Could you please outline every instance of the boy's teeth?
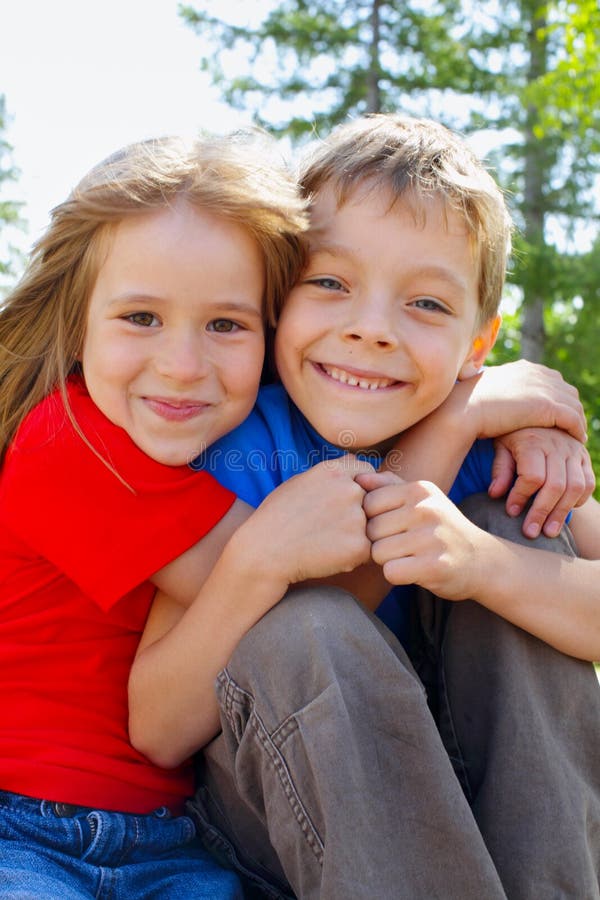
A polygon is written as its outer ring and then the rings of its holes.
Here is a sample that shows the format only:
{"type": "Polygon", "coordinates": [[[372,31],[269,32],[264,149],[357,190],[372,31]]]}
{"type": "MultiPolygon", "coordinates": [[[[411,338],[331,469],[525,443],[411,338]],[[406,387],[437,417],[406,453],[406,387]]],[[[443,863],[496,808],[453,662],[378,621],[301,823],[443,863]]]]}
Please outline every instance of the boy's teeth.
{"type": "Polygon", "coordinates": [[[386,387],[393,383],[393,380],[384,378],[374,379],[359,378],[337,368],[331,368],[322,366],[326,373],[335,380],[351,386],[358,386],[363,389],[368,390],[376,390],[382,387],[386,387]]]}

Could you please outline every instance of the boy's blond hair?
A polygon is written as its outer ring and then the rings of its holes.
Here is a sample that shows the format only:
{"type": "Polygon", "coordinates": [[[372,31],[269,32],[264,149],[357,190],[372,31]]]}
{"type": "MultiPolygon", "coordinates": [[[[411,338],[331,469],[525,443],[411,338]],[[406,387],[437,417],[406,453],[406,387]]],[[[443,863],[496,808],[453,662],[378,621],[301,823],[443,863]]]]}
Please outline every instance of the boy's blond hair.
{"type": "Polygon", "coordinates": [[[297,277],[305,259],[299,235],[306,227],[305,205],[290,174],[272,152],[266,136],[255,132],[241,132],[232,135],[202,138],[189,142],[173,137],[138,142],[121,150],[91,170],[75,188],[67,200],[52,211],[50,226],[34,248],[25,275],[0,309],[0,460],[23,417],[51,391],[60,386],[66,403],[65,381],[78,367],[78,358],[83,345],[88,303],[113,228],[127,217],[173,205],[181,198],[196,207],[226,218],[245,228],[261,248],[265,269],[264,317],[272,323],[275,312],[297,277]]]}
{"type": "Polygon", "coordinates": [[[314,199],[325,185],[332,185],[340,207],[358,187],[390,190],[394,200],[403,196],[411,204],[418,222],[424,215],[424,209],[419,207],[419,198],[439,197],[448,208],[458,213],[467,226],[479,264],[479,325],[497,316],[502,293],[511,241],[512,222],[501,190],[481,162],[459,136],[434,121],[389,114],[377,114],[358,119],[338,127],[324,140],[317,142],[301,163],[299,178],[301,189],[309,200],[314,199]]]}

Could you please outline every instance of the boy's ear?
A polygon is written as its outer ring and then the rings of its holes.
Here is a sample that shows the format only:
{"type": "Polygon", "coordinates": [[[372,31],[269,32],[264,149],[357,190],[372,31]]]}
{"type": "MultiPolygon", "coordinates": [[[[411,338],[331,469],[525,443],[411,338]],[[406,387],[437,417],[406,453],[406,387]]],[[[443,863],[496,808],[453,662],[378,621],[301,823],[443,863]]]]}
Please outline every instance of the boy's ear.
{"type": "Polygon", "coordinates": [[[471,349],[465,360],[458,374],[458,380],[464,380],[469,378],[479,373],[485,360],[495,343],[501,323],[501,316],[497,315],[496,317],[485,324],[473,340],[471,349]]]}

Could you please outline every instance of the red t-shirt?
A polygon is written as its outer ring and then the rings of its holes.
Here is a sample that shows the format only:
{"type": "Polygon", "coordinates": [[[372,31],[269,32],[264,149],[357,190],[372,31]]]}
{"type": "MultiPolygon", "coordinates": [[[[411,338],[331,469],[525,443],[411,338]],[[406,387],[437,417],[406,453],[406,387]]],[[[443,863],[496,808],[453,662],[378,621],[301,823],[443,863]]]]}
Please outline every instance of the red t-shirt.
{"type": "Polygon", "coordinates": [[[163,805],[176,809],[192,789],[190,766],[170,771],[158,768],[133,749],[128,740],[127,679],[154,592],[148,578],[203,537],[227,511],[235,498],[207,473],[158,464],[137,448],[125,431],[113,425],[93,404],[79,379],[69,383],[69,397],[74,416],[87,439],[121,476],[126,486],[88,446],[71,425],[58,391],[44,400],[24,421],[8,451],[0,478],[0,789],[46,799],[143,814],[163,805]]]}

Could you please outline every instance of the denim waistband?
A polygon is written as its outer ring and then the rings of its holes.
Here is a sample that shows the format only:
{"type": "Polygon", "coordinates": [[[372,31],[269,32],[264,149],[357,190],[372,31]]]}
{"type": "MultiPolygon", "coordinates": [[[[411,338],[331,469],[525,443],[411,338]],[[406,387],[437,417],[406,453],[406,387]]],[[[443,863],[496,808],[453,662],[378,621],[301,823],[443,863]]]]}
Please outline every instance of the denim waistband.
{"type": "MultiPolygon", "coordinates": [[[[86,816],[93,812],[117,812],[113,810],[106,810],[59,801],[52,801],[6,791],[0,790],[0,807],[33,812],[37,811],[42,815],[52,814],[59,818],[70,818],[86,816]]],[[[140,816],[151,816],[155,818],[171,818],[172,814],[167,807],[161,807],[147,814],[129,813],[122,813],[123,815],[140,816]]]]}

